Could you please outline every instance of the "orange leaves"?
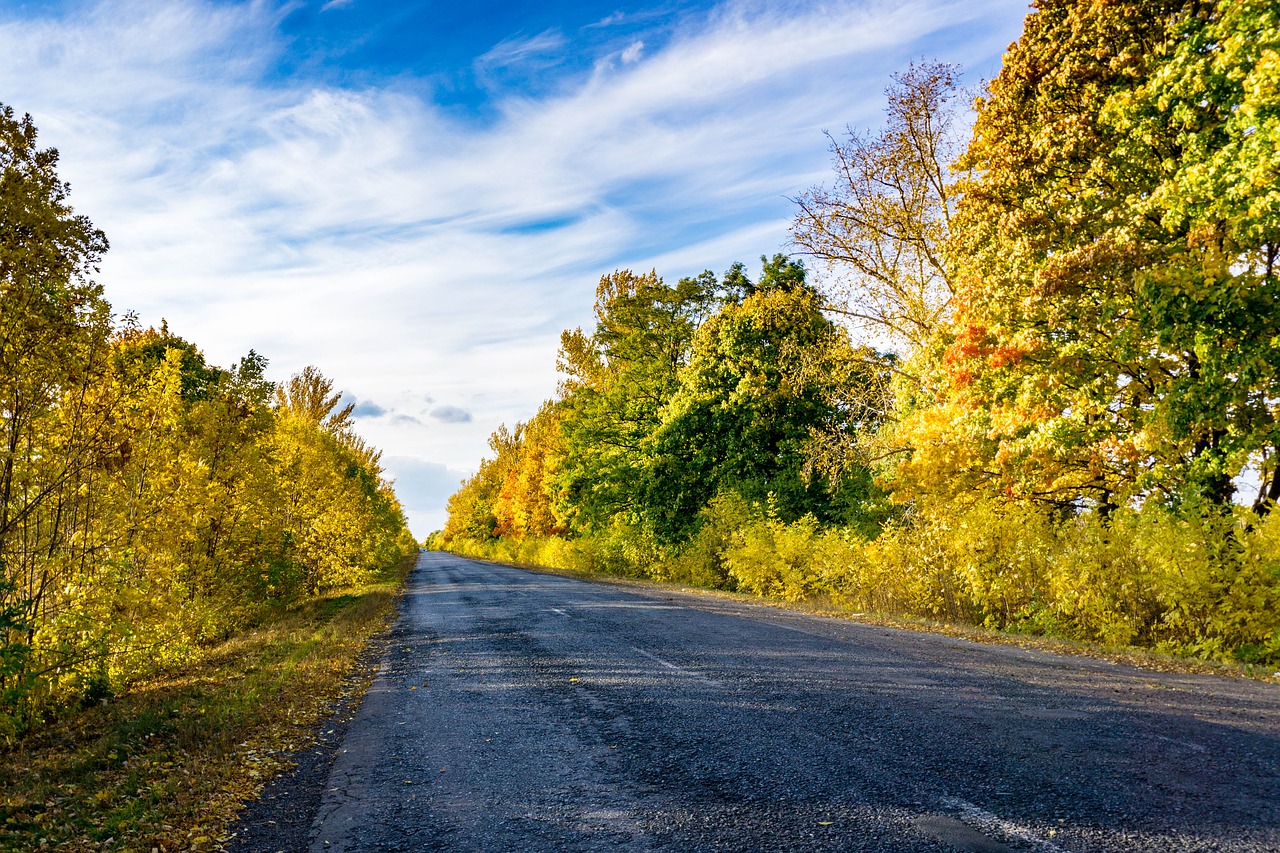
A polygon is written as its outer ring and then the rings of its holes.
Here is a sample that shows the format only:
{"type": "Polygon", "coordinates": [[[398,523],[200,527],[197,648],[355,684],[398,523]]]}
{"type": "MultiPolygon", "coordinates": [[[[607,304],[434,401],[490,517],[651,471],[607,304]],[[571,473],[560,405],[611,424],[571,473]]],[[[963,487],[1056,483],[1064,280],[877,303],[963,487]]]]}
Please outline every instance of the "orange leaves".
{"type": "Polygon", "coordinates": [[[946,351],[943,362],[949,365],[956,365],[964,361],[968,361],[979,358],[985,358],[992,350],[987,329],[983,325],[971,323],[962,328],[955,341],[946,351]]]}
{"type": "Polygon", "coordinates": [[[1008,366],[1015,366],[1020,362],[1026,353],[1022,348],[1014,346],[997,346],[989,355],[987,361],[990,366],[997,369],[1008,366]]]}
{"type": "Polygon", "coordinates": [[[980,367],[973,362],[981,362],[994,369],[1018,365],[1030,351],[1022,344],[1009,341],[1000,341],[996,334],[983,323],[969,322],[963,326],[952,344],[944,351],[943,362],[953,369],[952,377],[964,377],[962,385],[967,386],[972,379],[972,369],[980,367]]]}

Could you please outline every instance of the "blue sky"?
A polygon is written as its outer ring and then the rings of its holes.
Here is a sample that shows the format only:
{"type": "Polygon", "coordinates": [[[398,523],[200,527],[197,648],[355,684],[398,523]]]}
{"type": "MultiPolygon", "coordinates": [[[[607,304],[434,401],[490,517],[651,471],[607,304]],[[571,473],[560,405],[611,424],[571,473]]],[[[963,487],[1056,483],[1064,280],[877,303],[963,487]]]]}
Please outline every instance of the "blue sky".
{"type": "Polygon", "coordinates": [[[675,278],[786,250],[794,196],[828,179],[829,155],[823,132],[878,125],[888,76],[920,57],[960,63],[972,84],[996,74],[1003,49],[1020,33],[1027,0],[654,3],[335,0],[0,2],[0,101],[35,117],[43,145],[58,147],[74,206],[105,230],[112,244],[99,278],[117,312],[133,311],[198,343],[212,362],[228,365],[252,348],[268,357],[276,380],[314,363],[356,402],[360,432],[379,447],[419,537],[443,524],[445,498],[486,452],[486,438],[497,425],[525,419],[556,389],[555,358],[560,330],[590,323],[594,288],[601,275],[624,266],[675,278]]]}

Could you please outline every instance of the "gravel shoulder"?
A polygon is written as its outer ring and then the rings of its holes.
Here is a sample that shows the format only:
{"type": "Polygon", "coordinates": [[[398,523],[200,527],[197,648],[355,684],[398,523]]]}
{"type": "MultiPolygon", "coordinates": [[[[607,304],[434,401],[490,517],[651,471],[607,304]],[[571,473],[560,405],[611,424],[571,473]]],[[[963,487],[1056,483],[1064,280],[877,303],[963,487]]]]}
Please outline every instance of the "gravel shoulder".
{"type": "Polygon", "coordinates": [[[335,759],[341,748],[351,723],[361,706],[366,690],[374,680],[391,641],[392,628],[374,636],[359,656],[341,688],[340,696],[329,714],[316,725],[305,745],[290,757],[297,763],[292,769],[276,776],[266,784],[258,799],[245,805],[232,829],[230,838],[222,847],[228,853],[306,853],[310,829],[320,805],[335,759]]]}

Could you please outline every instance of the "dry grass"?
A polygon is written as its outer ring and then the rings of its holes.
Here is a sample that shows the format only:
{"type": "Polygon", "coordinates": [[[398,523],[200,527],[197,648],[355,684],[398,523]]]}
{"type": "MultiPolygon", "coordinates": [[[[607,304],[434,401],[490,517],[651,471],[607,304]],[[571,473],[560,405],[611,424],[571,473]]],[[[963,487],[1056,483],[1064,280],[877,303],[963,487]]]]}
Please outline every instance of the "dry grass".
{"type": "Polygon", "coordinates": [[[365,689],[347,678],[359,653],[393,615],[396,594],[413,558],[399,569],[360,587],[339,591],[285,611],[257,629],[214,647],[196,664],[139,686],[113,701],[84,710],[25,739],[0,757],[0,850],[118,850],[166,853],[217,849],[243,802],[255,796],[269,776],[290,765],[289,754],[307,741],[313,728],[344,692],[365,689]]]}

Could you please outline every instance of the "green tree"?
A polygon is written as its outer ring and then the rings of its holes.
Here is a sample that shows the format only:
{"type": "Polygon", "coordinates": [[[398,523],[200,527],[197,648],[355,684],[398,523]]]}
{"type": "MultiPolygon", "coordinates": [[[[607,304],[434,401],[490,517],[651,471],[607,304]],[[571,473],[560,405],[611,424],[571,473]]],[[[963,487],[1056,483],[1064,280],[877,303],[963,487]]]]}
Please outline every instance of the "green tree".
{"type": "Polygon", "coordinates": [[[1170,26],[1170,48],[1142,86],[1111,97],[1099,118],[1119,139],[1115,158],[1119,170],[1153,175],[1150,189],[1129,198],[1133,217],[1160,225],[1151,238],[1157,262],[1137,275],[1136,293],[1160,347],[1182,355],[1186,368],[1170,379],[1148,428],[1181,451],[1177,461],[1194,487],[1222,502],[1230,496],[1230,479],[1250,457],[1261,468],[1262,484],[1254,508],[1265,512],[1280,496],[1276,462],[1280,436],[1276,390],[1280,385],[1280,280],[1277,269],[1280,238],[1280,11],[1273,2],[1239,0],[1191,7],[1170,26]]]}
{"type": "Polygon", "coordinates": [[[602,278],[596,293],[596,329],[589,336],[579,329],[563,333],[559,365],[563,375],[565,459],[556,484],[561,506],[559,513],[577,530],[605,528],[615,516],[635,513],[637,497],[643,489],[649,440],[661,421],[661,411],[678,386],[679,373],[686,361],[695,329],[718,303],[715,275],[708,273],[681,280],[672,288],[653,272],[640,277],[626,270],[602,278]]]}
{"type": "Polygon", "coordinates": [[[258,577],[258,570],[278,538],[269,530],[278,487],[270,463],[270,439],[275,425],[270,402],[275,386],[265,378],[266,359],[252,350],[231,370],[223,372],[205,399],[195,401],[185,415],[183,451],[187,459],[189,479],[183,493],[186,504],[180,512],[192,522],[180,547],[181,563],[186,567],[182,586],[189,601],[204,599],[225,603],[237,601],[245,582],[258,577]]]}
{"type": "Polygon", "coordinates": [[[870,492],[870,477],[862,468],[834,481],[806,474],[814,432],[843,417],[830,403],[838,385],[854,382],[869,353],[852,350],[844,333],[823,316],[821,298],[804,282],[803,267],[777,256],[767,263],[761,280],[741,302],[730,302],[701,326],[695,336],[689,364],[679,373],[680,387],[663,411],[641,493],[645,521],[666,541],[681,541],[696,531],[699,513],[719,491],[731,490],[752,501],[768,504],[787,522],[810,513],[823,523],[847,521],[870,492]]]}
{"type": "Polygon", "coordinates": [[[179,353],[182,398],[190,403],[206,397],[210,388],[220,379],[221,371],[207,363],[203,354],[196,345],[171,332],[165,321],[157,331],[154,327],[142,330],[133,314],[128,314],[116,332],[114,340],[114,370],[126,389],[131,389],[148,381],[152,373],[175,352],[179,353]]]}

